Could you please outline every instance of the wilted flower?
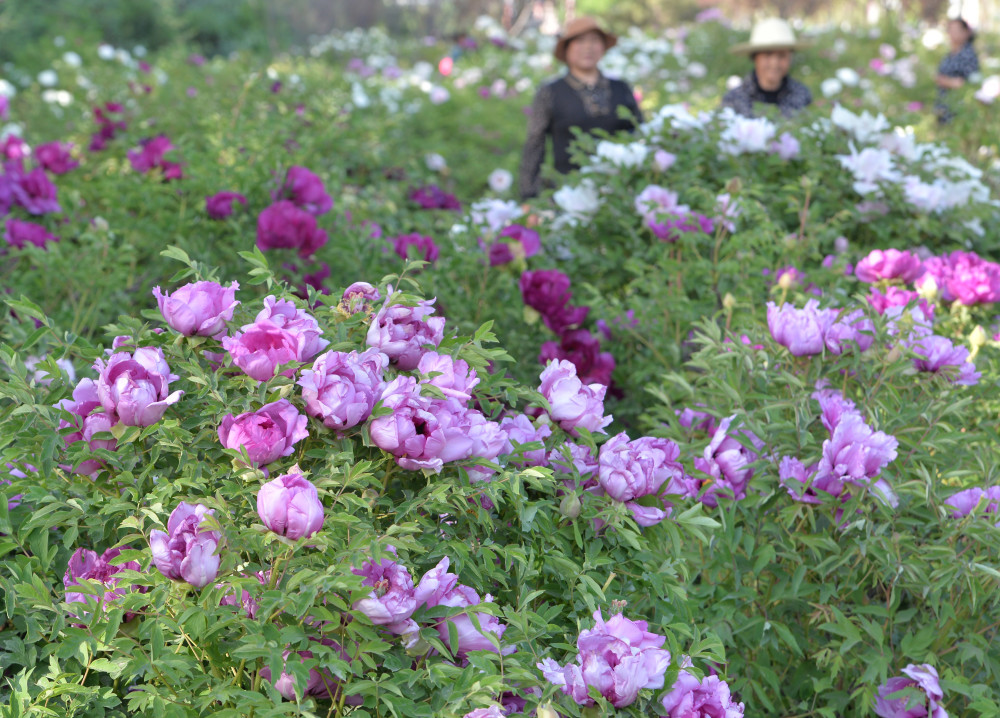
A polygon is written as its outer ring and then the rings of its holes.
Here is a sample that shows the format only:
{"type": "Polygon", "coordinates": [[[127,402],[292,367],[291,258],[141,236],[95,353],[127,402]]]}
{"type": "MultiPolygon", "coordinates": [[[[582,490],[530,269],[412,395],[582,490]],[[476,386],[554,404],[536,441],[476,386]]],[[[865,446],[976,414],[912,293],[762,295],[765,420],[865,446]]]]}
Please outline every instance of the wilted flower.
{"type": "Polygon", "coordinates": [[[434,300],[423,300],[413,307],[392,303],[391,289],[389,296],[370,324],[367,336],[367,345],[381,350],[401,370],[408,371],[416,368],[421,356],[425,353],[424,346],[429,344],[437,348],[443,339],[444,326],[446,321],[444,317],[432,317],[434,300]]]}
{"type": "Polygon", "coordinates": [[[135,350],[134,354],[123,352],[112,354],[107,360],[97,359],[93,367],[99,372],[97,392],[104,410],[117,416],[121,423],[130,426],[149,426],[160,420],[168,407],[177,402],[184,393],[181,389],[169,394],[169,383],[179,377],[171,373],[161,349],[157,347],[144,347],[135,350]]]}
{"type": "Polygon", "coordinates": [[[156,298],[160,312],[169,326],[184,336],[198,335],[215,337],[226,330],[225,322],[231,320],[235,309],[240,303],[235,298],[235,293],[240,284],[234,281],[227,287],[211,281],[199,281],[184,285],[168,295],[163,294],[159,286],[154,287],[152,294],[156,298]]]}
{"type": "Polygon", "coordinates": [[[256,411],[246,412],[236,416],[229,414],[223,419],[218,431],[220,441],[224,447],[231,449],[245,448],[250,461],[255,465],[262,466],[269,464],[281,457],[292,454],[296,443],[308,437],[307,420],[286,398],[265,405],[256,411]]]}
{"type": "Polygon", "coordinates": [[[416,259],[422,259],[433,264],[439,256],[439,250],[432,237],[415,233],[396,236],[390,240],[397,255],[405,260],[416,259]]]}
{"type": "Polygon", "coordinates": [[[165,577],[174,580],[183,580],[197,588],[203,587],[215,580],[218,573],[221,558],[216,553],[222,535],[218,531],[199,528],[205,516],[214,515],[214,510],[199,504],[193,505],[182,501],[170,515],[167,525],[167,532],[152,530],[150,534],[150,544],[154,564],[165,577]]]}
{"type": "Polygon", "coordinates": [[[589,687],[596,687],[604,697],[616,707],[626,707],[636,700],[641,689],[658,689],[663,687],[665,673],[671,662],[670,653],[660,647],[665,643],[665,637],[649,631],[647,621],[630,621],[619,613],[605,622],[600,610],[594,612],[595,628],[582,630],[577,640],[578,651],[577,664],[562,666],[549,657],[536,665],[550,683],[558,686],[579,705],[594,705],[588,694],[589,687]]]}
{"type": "Polygon", "coordinates": [[[571,362],[564,360],[556,360],[548,363],[540,376],[541,382],[539,390],[550,405],[549,415],[566,431],[572,434],[579,428],[584,428],[591,432],[604,433],[604,427],[611,423],[612,416],[604,416],[604,405],[603,400],[607,389],[606,385],[596,384],[584,385],[577,376],[575,367],[571,362]]]}
{"type": "Polygon", "coordinates": [[[246,197],[240,193],[228,191],[223,191],[206,197],[206,211],[209,217],[213,219],[224,219],[230,216],[233,211],[233,202],[239,202],[245,206],[247,203],[246,197]]]}
{"type": "Polygon", "coordinates": [[[35,158],[41,167],[52,174],[59,175],[67,173],[79,166],[79,162],[71,155],[72,143],[50,142],[36,147],[34,153],[35,158]]]}
{"type": "Polygon", "coordinates": [[[764,447],[764,442],[746,429],[738,429],[730,433],[730,428],[735,416],[731,416],[721,421],[703,455],[694,460],[695,469],[707,475],[707,479],[698,478],[698,483],[706,488],[700,499],[705,505],[715,508],[718,504],[718,497],[722,496],[730,499],[739,500],[746,496],[746,489],[754,473],[750,465],[757,460],[759,451],[764,447]],[[741,437],[754,448],[747,448],[737,440],[737,436],[741,437]]]}
{"type": "Polygon", "coordinates": [[[383,387],[382,375],[388,364],[388,357],[376,348],[371,348],[362,353],[327,352],[317,357],[310,369],[303,370],[297,384],[301,387],[307,413],[322,420],[326,427],[336,430],[344,430],[354,427],[369,417],[376,402],[380,399],[383,387]]]}
{"type": "Polygon", "coordinates": [[[666,713],[665,718],[742,718],[744,714],[744,704],[733,702],[728,684],[714,675],[708,676],[699,681],[694,675],[682,669],[671,689],[663,698],[661,702],[666,713]]]}
{"type": "Polygon", "coordinates": [[[60,241],[58,237],[49,233],[44,226],[31,222],[20,220],[12,216],[6,219],[4,237],[5,241],[12,246],[19,249],[23,248],[29,243],[44,249],[49,242],[55,242],[60,241]]]}
{"type": "Polygon", "coordinates": [[[347,314],[352,314],[369,311],[371,303],[381,300],[381,295],[377,288],[366,282],[355,282],[344,290],[340,304],[338,306],[347,314]]]}
{"type": "Polygon", "coordinates": [[[301,257],[310,256],[327,243],[328,239],[326,231],[318,227],[314,216],[286,199],[275,203],[263,210],[258,217],[257,228],[257,247],[263,251],[274,249],[296,249],[301,257]]]}
{"type": "Polygon", "coordinates": [[[293,473],[280,476],[263,484],[257,493],[257,512],[263,523],[268,529],[279,535],[292,540],[311,537],[321,529],[324,519],[323,506],[315,486],[300,474],[293,473]]]}
{"type": "Polygon", "coordinates": [[[623,432],[602,445],[599,452],[599,483],[608,496],[627,505],[637,523],[642,526],[655,525],[670,515],[671,505],[664,500],[663,496],[669,494],[692,496],[697,494],[698,482],[687,475],[679,460],[680,448],[673,442],[663,438],[645,437],[633,441],[623,432]],[[637,500],[651,495],[659,506],[641,505],[637,500]]]}
{"type": "Polygon", "coordinates": [[[307,168],[299,166],[293,166],[288,169],[282,185],[272,198],[276,199],[290,200],[292,204],[315,216],[323,215],[333,207],[333,200],[327,193],[321,179],[307,168]]]}
{"type": "Polygon", "coordinates": [[[875,713],[882,718],[947,718],[948,714],[939,702],[943,700],[943,692],[940,686],[938,672],[929,664],[909,664],[903,671],[904,676],[890,678],[886,683],[880,686],[876,697],[874,709],[875,713]],[[894,699],[893,695],[910,688],[918,689],[924,693],[924,699],[915,703],[906,695],[894,699]]]}

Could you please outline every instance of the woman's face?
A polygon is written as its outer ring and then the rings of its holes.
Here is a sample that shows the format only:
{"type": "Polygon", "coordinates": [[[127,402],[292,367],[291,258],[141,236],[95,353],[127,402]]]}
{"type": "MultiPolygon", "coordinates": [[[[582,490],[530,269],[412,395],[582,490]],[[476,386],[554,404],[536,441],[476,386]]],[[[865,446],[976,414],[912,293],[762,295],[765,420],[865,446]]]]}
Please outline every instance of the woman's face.
{"type": "Polygon", "coordinates": [[[778,90],[790,69],[792,54],[791,50],[773,50],[754,54],[753,61],[757,79],[761,89],[772,92],[778,90]]]}
{"type": "Polygon", "coordinates": [[[950,20],[947,26],[947,33],[952,46],[956,47],[960,47],[966,43],[970,37],[970,33],[962,23],[955,20],[950,20]]]}
{"type": "Polygon", "coordinates": [[[589,72],[594,70],[605,52],[605,45],[604,36],[596,30],[592,30],[574,38],[566,46],[566,62],[570,69],[580,72],[589,72]]]}

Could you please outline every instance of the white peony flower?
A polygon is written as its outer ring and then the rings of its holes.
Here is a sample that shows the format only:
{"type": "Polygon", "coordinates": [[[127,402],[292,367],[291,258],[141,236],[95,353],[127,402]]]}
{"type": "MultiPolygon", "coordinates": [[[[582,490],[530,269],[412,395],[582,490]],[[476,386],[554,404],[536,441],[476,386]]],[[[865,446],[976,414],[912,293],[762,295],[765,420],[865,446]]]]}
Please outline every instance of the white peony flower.
{"type": "Polygon", "coordinates": [[[828,78],[821,82],[820,89],[823,95],[828,98],[833,97],[841,93],[843,89],[843,84],[838,78],[828,78]]]}
{"type": "Polygon", "coordinates": [[[513,180],[512,174],[508,171],[502,168],[498,168],[491,172],[488,178],[488,183],[491,190],[497,193],[504,193],[512,186],[513,180]]]}
{"type": "Polygon", "coordinates": [[[39,73],[37,77],[39,84],[45,87],[54,87],[58,82],[58,75],[54,70],[48,69],[39,73]]]}
{"type": "Polygon", "coordinates": [[[440,172],[447,169],[447,163],[444,157],[437,153],[427,153],[424,158],[426,166],[432,171],[436,172],[440,172]]]}
{"type": "Polygon", "coordinates": [[[768,118],[748,118],[735,115],[721,135],[718,146],[720,151],[726,154],[737,155],[767,151],[776,131],[776,126],[768,118]]]}
{"type": "Polygon", "coordinates": [[[470,220],[474,224],[488,229],[492,232],[497,232],[508,224],[522,215],[523,211],[517,202],[494,199],[486,199],[475,202],[471,207],[470,220]]]}
{"type": "Polygon", "coordinates": [[[837,79],[845,86],[850,87],[854,87],[858,85],[860,80],[860,76],[853,68],[844,67],[837,70],[835,74],[837,79]]]}
{"type": "Polygon", "coordinates": [[[598,191],[592,180],[585,179],[576,187],[564,186],[554,193],[553,199],[557,205],[565,213],[563,223],[573,225],[581,221],[589,219],[601,207],[601,199],[598,191]]]}

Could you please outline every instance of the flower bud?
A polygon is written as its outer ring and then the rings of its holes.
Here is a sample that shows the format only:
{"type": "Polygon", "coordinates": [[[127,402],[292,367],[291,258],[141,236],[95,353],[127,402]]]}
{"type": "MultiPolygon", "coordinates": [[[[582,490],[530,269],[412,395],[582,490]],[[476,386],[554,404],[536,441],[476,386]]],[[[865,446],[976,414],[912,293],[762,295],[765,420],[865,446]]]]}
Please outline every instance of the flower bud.
{"type": "Polygon", "coordinates": [[[727,292],[724,296],[722,302],[724,308],[730,311],[735,308],[737,302],[735,298],[731,293],[727,292]]]}
{"type": "Polygon", "coordinates": [[[324,518],[323,506],[314,485],[299,474],[284,475],[264,484],[258,492],[257,501],[257,509],[262,522],[272,531],[280,535],[293,540],[310,537],[321,529],[324,518]]]}
{"type": "Polygon", "coordinates": [[[902,353],[899,345],[896,343],[886,355],[886,359],[887,363],[893,363],[897,362],[900,358],[902,353]]]}
{"type": "Polygon", "coordinates": [[[794,284],[794,278],[791,272],[786,271],[781,274],[779,278],[777,283],[779,288],[785,291],[791,289],[794,284]]]}
{"type": "Polygon", "coordinates": [[[554,710],[551,704],[545,704],[547,705],[537,707],[536,714],[537,718],[560,718],[558,713],[554,710]]]}
{"type": "Polygon", "coordinates": [[[725,186],[725,192],[726,192],[732,195],[739,194],[742,190],[742,180],[738,177],[734,177],[727,182],[725,186]]]}
{"type": "Polygon", "coordinates": [[[976,349],[985,345],[987,339],[986,334],[982,326],[977,325],[969,335],[968,339],[971,346],[976,349]]]}
{"type": "Polygon", "coordinates": [[[926,274],[917,287],[917,293],[924,299],[928,301],[932,301],[936,298],[938,291],[938,287],[937,283],[932,275],[926,274]]]}
{"type": "Polygon", "coordinates": [[[560,503],[559,511],[565,517],[571,519],[577,518],[580,514],[582,505],[579,498],[576,494],[567,494],[560,503]]]}

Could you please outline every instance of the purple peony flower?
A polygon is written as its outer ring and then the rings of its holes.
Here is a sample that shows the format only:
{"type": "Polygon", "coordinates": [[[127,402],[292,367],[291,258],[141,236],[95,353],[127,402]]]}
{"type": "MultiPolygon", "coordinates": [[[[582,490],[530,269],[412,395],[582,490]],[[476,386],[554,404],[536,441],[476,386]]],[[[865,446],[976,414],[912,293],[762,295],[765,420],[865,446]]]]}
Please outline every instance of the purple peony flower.
{"type": "Polygon", "coordinates": [[[875,283],[880,281],[897,279],[905,283],[913,282],[923,274],[924,269],[921,258],[910,251],[893,249],[883,250],[871,250],[868,256],[859,261],[855,268],[855,273],[859,280],[869,283],[875,283]]]}
{"type": "Polygon", "coordinates": [[[169,393],[169,383],[179,378],[171,373],[161,349],[157,347],[141,347],[131,355],[127,352],[119,352],[111,355],[107,360],[97,359],[93,367],[99,372],[96,391],[106,412],[116,415],[123,424],[130,426],[149,426],[159,421],[169,406],[177,402],[184,393],[180,390],[169,393]]]}
{"type": "Polygon", "coordinates": [[[951,517],[958,518],[968,516],[980,506],[985,514],[994,515],[1000,512],[1000,486],[994,486],[984,489],[976,487],[960,491],[947,498],[944,503],[952,509],[951,517]]]}
{"type": "Polygon", "coordinates": [[[439,249],[432,238],[418,233],[411,233],[398,236],[390,240],[397,255],[406,260],[415,259],[421,259],[433,264],[439,256],[439,249]]]}
{"type": "Polygon", "coordinates": [[[799,141],[791,133],[783,132],[777,140],[772,141],[769,147],[770,154],[777,154],[781,159],[786,161],[794,159],[798,157],[801,149],[799,141]]]}
{"type": "Polygon", "coordinates": [[[803,309],[799,310],[790,304],[784,304],[779,307],[772,302],[767,302],[767,319],[770,332],[775,341],[784,346],[795,356],[804,356],[822,353],[825,343],[825,336],[835,317],[835,313],[830,310],[820,310],[816,300],[809,300],[803,309]]]}
{"type": "Polygon", "coordinates": [[[587,329],[577,329],[564,332],[558,344],[552,341],[543,342],[539,357],[540,363],[545,364],[552,360],[567,360],[573,363],[582,382],[589,384],[597,383],[607,386],[611,385],[611,376],[616,364],[611,352],[602,352],[599,340],[587,329]]]}
{"type": "Polygon", "coordinates": [[[604,697],[616,707],[623,707],[633,704],[642,689],[659,689],[663,687],[665,673],[671,662],[670,652],[661,649],[666,637],[648,631],[648,624],[644,621],[631,621],[619,613],[605,622],[599,609],[593,614],[596,624],[594,628],[582,630],[577,640],[578,653],[577,664],[562,666],[549,657],[537,664],[547,681],[558,686],[579,705],[594,705],[588,694],[589,687],[596,687],[604,697]]]}
{"type": "Polygon", "coordinates": [[[662,718],[742,718],[744,714],[744,704],[733,702],[728,684],[715,676],[707,676],[700,681],[686,670],[681,670],[669,693],[660,700],[667,715],[662,718]]]}
{"type": "Polygon", "coordinates": [[[457,211],[461,211],[461,205],[457,198],[452,194],[446,192],[436,185],[428,185],[412,190],[409,195],[410,200],[416,203],[422,208],[426,210],[443,209],[457,211]]]}
{"type": "Polygon", "coordinates": [[[513,224],[503,229],[497,236],[498,241],[489,246],[489,259],[491,267],[508,263],[517,259],[523,259],[537,254],[541,246],[538,233],[521,225],[513,224]],[[500,241],[505,239],[511,241],[500,241]]]}
{"type": "Polygon", "coordinates": [[[308,437],[307,420],[286,398],[265,405],[257,411],[243,413],[237,416],[230,414],[223,419],[218,431],[220,441],[224,447],[231,449],[245,448],[250,461],[257,466],[264,466],[293,453],[295,444],[308,437]]]}
{"type": "Polygon", "coordinates": [[[411,617],[417,607],[414,584],[408,570],[397,562],[383,558],[379,563],[367,560],[360,569],[352,569],[353,574],[366,577],[362,585],[373,588],[368,596],[354,603],[353,609],[362,612],[375,625],[385,626],[387,630],[396,635],[411,634],[420,629],[411,617]]]}
{"type": "Polygon", "coordinates": [[[371,348],[362,353],[327,352],[317,357],[311,368],[303,370],[297,384],[301,387],[307,413],[322,420],[326,427],[340,431],[355,427],[369,417],[375,404],[381,397],[384,385],[383,373],[388,364],[388,357],[376,348],[371,348]]]}
{"type": "MultiPolygon", "coordinates": [[[[63,399],[55,406],[68,412],[74,416],[72,423],[60,418],[59,431],[70,428],[76,430],[64,436],[64,441],[67,446],[78,441],[86,441],[91,450],[103,449],[113,451],[118,447],[115,439],[95,439],[95,435],[107,432],[118,422],[117,417],[112,413],[98,411],[102,406],[98,393],[97,383],[87,377],[80,381],[74,390],[72,400],[63,399]]],[[[104,465],[99,459],[88,459],[75,466],[67,468],[75,473],[86,475],[94,475],[104,465]]]]}
{"type": "Polygon", "coordinates": [[[862,416],[855,412],[845,412],[831,433],[830,439],[823,442],[821,459],[817,467],[818,474],[823,477],[829,476],[833,481],[843,481],[866,487],[897,455],[898,442],[895,438],[880,431],[875,431],[866,424],[862,416]]]}
{"type": "Polygon", "coordinates": [[[547,464],[546,453],[544,442],[552,433],[551,427],[547,424],[540,424],[537,428],[526,414],[520,414],[514,417],[506,417],[501,420],[500,427],[506,436],[502,454],[511,454],[518,453],[521,445],[538,442],[542,444],[541,448],[533,450],[524,451],[521,459],[511,462],[519,466],[542,466],[547,464]]]}
{"type": "Polygon", "coordinates": [[[933,280],[945,302],[958,301],[965,305],[1000,302],[1000,264],[982,259],[976,253],[957,250],[950,254],[939,257],[931,257],[924,262],[925,272],[916,282],[918,288],[922,288],[928,281],[933,280]]]}
{"type": "Polygon", "coordinates": [[[234,281],[227,287],[211,281],[199,281],[184,285],[168,295],[163,294],[159,286],[154,287],[152,294],[156,298],[160,312],[169,326],[184,336],[194,335],[215,337],[226,331],[226,321],[232,320],[234,310],[241,303],[235,299],[235,293],[240,285],[234,281]]]}
{"type": "Polygon", "coordinates": [[[940,686],[938,672],[929,664],[909,664],[903,671],[904,676],[893,677],[879,687],[874,708],[875,714],[883,718],[947,718],[947,712],[939,703],[944,697],[940,686]],[[923,692],[924,698],[915,701],[908,696],[893,697],[894,695],[911,688],[923,692]]]}
{"type": "Polygon", "coordinates": [[[569,304],[572,296],[569,290],[570,280],[566,275],[557,270],[524,271],[518,281],[524,303],[539,312],[546,326],[555,333],[560,335],[573,326],[581,324],[586,319],[590,307],[575,307],[569,304]]]}
{"type": "Polygon", "coordinates": [[[764,447],[764,442],[747,430],[739,429],[730,434],[730,428],[735,416],[731,416],[722,420],[702,456],[694,460],[695,469],[707,475],[708,479],[697,479],[702,487],[707,487],[700,498],[703,504],[714,508],[718,506],[718,497],[722,496],[736,500],[746,497],[746,488],[753,475],[753,469],[749,466],[757,460],[759,451],[764,447]],[[735,436],[740,436],[755,448],[749,449],[739,442],[735,436]]]}
{"type": "Polygon", "coordinates": [[[28,213],[36,215],[48,213],[57,213],[61,211],[57,196],[58,192],[57,188],[48,177],[43,169],[35,168],[29,172],[18,176],[10,187],[12,198],[16,204],[24,208],[28,213]]]}
{"type": "MultiPolygon", "coordinates": [[[[255,323],[270,323],[283,329],[297,338],[300,342],[301,347],[297,358],[301,361],[307,361],[315,356],[327,346],[329,342],[319,337],[324,333],[315,318],[305,310],[299,308],[290,300],[279,300],[273,294],[264,298],[264,307],[256,316],[255,323]]],[[[247,330],[254,325],[247,325],[242,328],[247,330]]]]}
{"type": "Polygon", "coordinates": [[[4,238],[7,243],[19,249],[23,248],[29,243],[44,249],[49,242],[58,242],[60,237],[50,234],[42,225],[10,217],[6,220],[4,238]]]}
{"type": "Polygon", "coordinates": [[[299,166],[293,166],[288,169],[283,185],[274,196],[273,199],[285,199],[289,200],[298,207],[315,216],[321,215],[329,211],[333,205],[333,200],[327,193],[321,179],[307,168],[299,166]]]}
{"type": "MultiPolygon", "coordinates": [[[[251,377],[259,381],[267,381],[275,376],[280,365],[301,361],[302,350],[307,337],[301,334],[296,335],[269,321],[261,321],[245,326],[242,333],[238,332],[231,336],[224,337],[222,341],[223,347],[230,355],[234,364],[251,377]]],[[[294,376],[294,367],[281,372],[285,376],[294,376]]]]}
{"type": "Polygon", "coordinates": [[[433,304],[435,300],[423,300],[413,307],[392,303],[392,291],[370,324],[367,336],[367,345],[381,350],[401,370],[408,371],[417,368],[421,356],[425,353],[424,346],[428,344],[438,347],[443,339],[445,317],[430,317],[434,312],[433,304]]]}
{"type": "Polygon", "coordinates": [[[465,714],[462,718],[505,718],[506,714],[500,706],[493,705],[488,708],[478,708],[465,714]]]}
{"type": "Polygon", "coordinates": [[[269,530],[279,535],[292,540],[311,537],[321,529],[324,519],[324,511],[315,486],[300,474],[290,473],[276,478],[263,484],[257,493],[257,512],[263,523],[269,530]]]}
{"type": "Polygon", "coordinates": [[[207,213],[210,218],[218,220],[224,219],[230,216],[233,211],[233,203],[238,202],[246,206],[247,202],[246,197],[238,192],[223,191],[212,195],[206,196],[205,200],[207,213]]]}
{"type": "MultiPolygon", "coordinates": [[[[497,650],[494,639],[498,644],[507,628],[495,616],[484,612],[462,612],[438,621],[435,627],[446,645],[450,640],[449,623],[457,629],[458,644],[451,647],[457,658],[464,658],[469,651],[485,650],[506,655],[514,652],[515,648],[511,645],[497,650]],[[480,628],[478,630],[470,617],[470,613],[475,613],[480,628]]],[[[470,608],[493,600],[488,594],[483,598],[471,587],[457,583],[458,576],[447,571],[450,560],[446,557],[422,577],[415,592],[415,598],[418,606],[424,605],[428,608],[439,606],[470,608]]]]}
{"type": "MultiPolygon", "coordinates": [[[[270,667],[261,668],[260,674],[263,679],[273,683],[274,688],[288,701],[297,701],[296,688],[301,696],[311,696],[322,699],[336,698],[341,683],[330,670],[322,666],[325,656],[315,657],[314,651],[308,650],[293,651],[288,649],[283,652],[283,661],[282,672],[277,680],[272,680],[270,667]],[[299,687],[295,676],[286,671],[289,660],[295,657],[301,663],[312,660],[318,665],[309,669],[305,686],[299,687]]],[[[341,660],[346,662],[350,660],[348,655],[339,644],[330,639],[310,637],[310,641],[332,650],[341,660]]],[[[344,702],[348,705],[360,705],[361,699],[357,696],[348,696],[344,702]]]]}
{"type": "Polygon", "coordinates": [[[179,179],[182,175],[180,164],[165,159],[165,154],[173,149],[172,143],[164,134],[154,138],[143,140],[139,149],[129,151],[127,155],[133,169],[138,173],[145,174],[157,167],[161,170],[164,180],[179,179]]]}
{"type": "Polygon", "coordinates": [[[154,565],[166,577],[173,580],[182,580],[197,588],[204,587],[216,579],[220,565],[220,556],[216,554],[221,537],[220,531],[199,528],[205,516],[214,515],[214,511],[200,504],[194,505],[182,501],[169,516],[167,531],[151,530],[150,543],[154,565]]]}
{"type": "Polygon", "coordinates": [[[687,407],[682,410],[675,410],[679,425],[689,430],[704,432],[710,436],[714,435],[718,425],[716,419],[711,414],[687,407]]]}
{"type": "MultiPolygon", "coordinates": [[[[836,355],[842,354],[852,345],[856,345],[859,351],[864,352],[874,343],[874,325],[861,309],[839,314],[830,325],[824,337],[827,350],[836,355]]],[[[838,310],[828,310],[827,311],[838,312],[838,310]]]]}
{"type": "Polygon", "coordinates": [[[257,228],[257,247],[263,251],[275,249],[296,249],[300,257],[308,257],[327,244],[328,238],[326,231],[318,227],[314,216],[286,199],[275,203],[264,209],[258,217],[257,228]]]}
{"type": "MultiPolygon", "coordinates": [[[[596,478],[599,466],[598,459],[593,455],[588,447],[571,442],[565,442],[548,453],[547,460],[554,473],[580,477],[582,489],[600,488],[596,478]]],[[[572,488],[574,483],[566,482],[572,488]]]]}
{"type": "Polygon", "coordinates": [[[470,368],[464,360],[457,360],[450,356],[428,351],[421,356],[416,369],[422,375],[428,377],[423,383],[434,385],[440,389],[446,396],[463,401],[471,400],[471,391],[480,381],[475,370],[470,368]]]}
{"type": "Polygon", "coordinates": [[[870,289],[867,299],[869,303],[880,315],[884,314],[889,307],[904,307],[915,301],[926,316],[933,317],[934,311],[934,305],[921,298],[917,292],[904,289],[894,285],[889,285],[884,294],[874,287],[870,289]]]}
{"type": "MultiPolygon", "coordinates": [[[[122,548],[109,548],[101,554],[82,548],[77,549],[70,558],[63,579],[63,583],[66,590],[65,599],[67,603],[83,604],[85,608],[83,614],[76,614],[80,619],[89,615],[94,603],[97,607],[106,609],[110,604],[136,588],[132,586],[121,585],[121,579],[117,574],[124,570],[141,571],[141,566],[138,561],[130,561],[112,565],[112,560],[118,557],[123,549],[127,550],[131,547],[126,546],[122,548]],[[82,580],[92,580],[101,583],[104,589],[96,595],[90,592],[71,591],[72,587],[79,585],[82,580]]],[[[136,614],[128,613],[124,620],[129,620],[136,614]]],[[[138,591],[143,592],[149,589],[142,587],[138,591]]]]}
{"type": "Polygon", "coordinates": [[[652,526],[662,521],[670,515],[672,507],[663,497],[668,494],[695,496],[698,491],[698,481],[687,476],[679,460],[680,448],[673,442],[663,438],[645,437],[632,441],[623,432],[602,445],[599,452],[599,484],[613,500],[626,503],[639,526],[652,526]],[[642,505],[637,500],[643,497],[652,497],[653,505],[642,505]]]}
{"type": "Polygon", "coordinates": [[[79,166],[79,162],[73,158],[71,151],[73,147],[72,143],[49,142],[35,147],[35,158],[43,169],[56,175],[66,174],[79,166]]]}
{"type": "Polygon", "coordinates": [[[977,385],[981,376],[981,372],[977,372],[975,364],[969,361],[969,350],[963,346],[956,346],[948,338],[932,334],[917,338],[909,344],[917,356],[914,360],[914,365],[917,371],[943,374],[950,377],[953,383],[961,385],[977,385]]]}
{"type": "Polygon", "coordinates": [[[604,427],[611,423],[613,416],[604,416],[604,397],[607,389],[606,385],[596,384],[584,385],[577,376],[575,366],[570,362],[563,360],[549,362],[540,375],[541,382],[539,390],[548,402],[550,407],[549,415],[567,432],[574,434],[578,427],[597,433],[604,433],[604,427]]]}

